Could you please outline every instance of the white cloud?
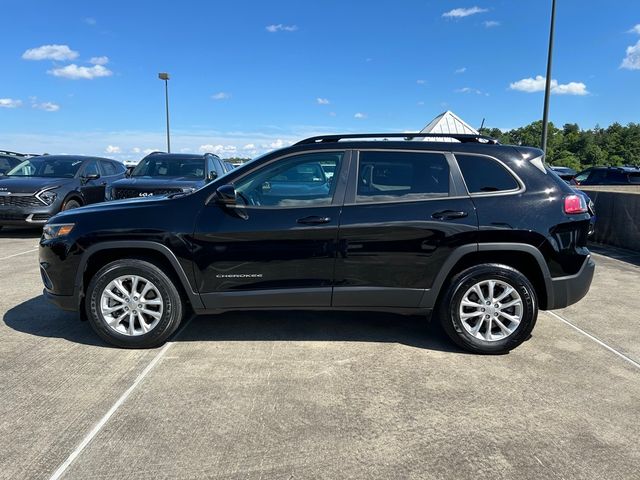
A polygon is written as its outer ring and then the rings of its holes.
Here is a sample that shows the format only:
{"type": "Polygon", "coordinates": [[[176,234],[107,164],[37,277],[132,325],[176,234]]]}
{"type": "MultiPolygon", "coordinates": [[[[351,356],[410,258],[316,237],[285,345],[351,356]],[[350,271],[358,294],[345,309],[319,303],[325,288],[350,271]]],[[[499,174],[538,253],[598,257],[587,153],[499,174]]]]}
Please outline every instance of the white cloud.
{"type": "Polygon", "coordinates": [[[121,147],[112,145],[108,145],[105,150],[105,153],[110,154],[118,154],[122,153],[121,147]]]}
{"type": "Polygon", "coordinates": [[[69,45],[63,45],[54,44],[50,45],[46,45],[26,50],[21,57],[26,60],[53,60],[57,61],[72,60],[79,56],[78,52],[70,49],[69,45]]]}
{"type": "Polygon", "coordinates": [[[138,147],[133,147],[131,150],[131,152],[137,154],[141,153],[141,149],[138,147]]]}
{"type": "Polygon", "coordinates": [[[143,152],[146,155],[148,155],[155,152],[161,151],[160,149],[156,148],[146,148],[148,149],[144,149],[143,152]]]}
{"type": "Polygon", "coordinates": [[[487,20],[489,21],[484,21],[483,24],[486,28],[490,28],[497,27],[501,25],[501,22],[493,20],[487,20]]]}
{"type": "Polygon", "coordinates": [[[481,90],[469,87],[462,87],[464,88],[456,89],[455,91],[456,93],[473,94],[489,96],[488,94],[481,91],[481,90]]]}
{"type": "Polygon", "coordinates": [[[331,102],[328,99],[319,97],[316,100],[319,105],[327,105],[331,102]]]}
{"type": "Polygon", "coordinates": [[[96,65],[105,65],[109,63],[109,57],[105,56],[98,56],[96,57],[92,57],[89,61],[89,63],[96,65]]]}
{"type": "Polygon", "coordinates": [[[202,153],[213,153],[223,158],[237,155],[237,147],[233,145],[225,145],[219,144],[217,145],[208,144],[199,146],[199,151],[202,153]]]}
{"type": "Polygon", "coordinates": [[[488,12],[488,9],[475,6],[470,8],[456,8],[442,14],[442,17],[449,18],[461,18],[469,16],[480,13],[488,12]]]}
{"type": "Polygon", "coordinates": [[[454,73],[459,74],[465,73],[467,69],[466,67],[462,67],[457,69],[456,69],[454,73]]]}
{"type": "Polygon", "coordinates": [[[91,67],[81,66],[74,64],[70,64],[63,67],[58,67],[46,72],[54,76],[75,80],[80,79],[92,79],[100,77],[106,77],[110,76],[114,73],[102,65],[95,65],[91,67]]]}
{"type": "Polygon", "coordinates": [[[637,24],[626,33],[633,33],[640,34],[640,24],[637,24]]]}
{"type": "Polygon", "coordinates": [[[330,116],[335,117],[337,115],[336,112],[332,111],[328,113],[329,115],[330,116]]]}
{"type": "Polygon", "coordinates": [[[426,103],[423,101],[418,101],[416,105],[418,106],[422,106],[426,103]]]}
{"type": "Polygon", "coordinates": [[[359,119],[366,119],[367,117],[367,115],[363,113],[359,112],[358,112],[354,114],[354,118],[359,119]]]}
{"type": "Polygon", "coordinates": [[[83,19],[83,21],[87,24],[92,26],[96,25],[97,22],[96,19],[91,17],[88,17],[83,19]]]}
{"type": "Polygon", "coordinates": [[[19,107],[22,105],[22,101],[18,99],[6,98],[0,98],[0,108],[10,108],[10,109],[19,107]]]}
{"type": "Polygon", "coordinates": [[[183,153],[189,153],[193,150],[191,148],[185,147],[184,148],[180,148],[180,152],[183,153]]]}
{"type": "Polygon", "coordinates": [[[422,85],[426,84],[426,81],[423,79],[420,79],[416,80],[416,82],[417,84],[422,85]]]}
{"type": "Polygon", "coordinates": [[[256,147],[255,144],[251,143],[249,144],[247,144],[242,147],[242,150],[255,150],[256,147]]]}
{"type": "MultiPolygon", "coordinates": [[[[570,82],[566,84],[559,84],[557,80],[553,79],[551,81],[551,91],[553,94],[564,95],[577,95],[579,96],[588,95],[589,93],[585,84],[581,82],[570,82]]],[[[530,77],[511,83],[509,89],[528,93],[540,92],[545,90],[545,77],[539,75],[534,78],[530,77]]]]}
{"type": "Polygon", "coordinates": [[[634,45],[627,47],[626,51],[626,55],[621,64],[621,68],[632,70],[640,70],[640,40],[634,45]]]}
{"type": "Polygon", "coordinates": [[[214,94],[210,97],[214,100],[223,100],[231,98],[231,94],[226,92],[219,92],[214,94]]]}
{"type": "Polygon", "coordinates": [[[272,24],[265,27],[267,31],[271,33],[275,33],[280,31],[284,31],[291,32],[298,30],[298,29],[297,25],[272,24]]]}
{"type": "Polygon", "coordinates": [[[48,102],[34,103],[36,102],[32,103],[32,108],[43,110],[49,112],[54,112],[59,110],[61,106],[57,104],[52,102],[48,102]]]}

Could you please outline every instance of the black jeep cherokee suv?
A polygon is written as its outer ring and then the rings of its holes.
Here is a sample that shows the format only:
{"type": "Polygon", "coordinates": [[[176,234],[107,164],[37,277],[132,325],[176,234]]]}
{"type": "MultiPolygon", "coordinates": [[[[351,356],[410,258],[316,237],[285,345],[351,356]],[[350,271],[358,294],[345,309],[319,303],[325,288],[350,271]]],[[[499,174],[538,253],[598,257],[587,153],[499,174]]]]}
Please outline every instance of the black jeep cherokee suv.
{"type": "Polygon", "coordinates": [[[189,308],[199,314],[238,309],[342,309],[434,314],[452,339],[463,348],[480,353],[506,353],[529,337],[540,309],[559,309],[580,300],[588,291],[595,268],[586,245],[590,217],[584,199],[545,167],[540,149],[499,145],[485,137],[455,135],[456,143],[401,140],[409,134],[317,136],[251,161],[192,193],[113,202],[60,213],[47,224],[40,243],[40,267],[46,296],[64,309],[80,310],[103,340],[122,347],[151,347],[163,343],[177,328],[189,308]],[[389,141],[370,141],[378,136],[389,141]]]}
{"type": "Polygon", "coordinates": [[[105,198],[105,190],[113,182],[124,177],[125,169],[123,163],[110,159],[70,155],[44,155],[26,158],[0,178],[0,228],[5,225],[24,226],[37,226],[42,225],[58,212],[75,208],[92,203],[103,202],[105,198]]]}
{"type": "Polygon", "coordinates": [[[225,174],[227,170],[226,165],[215,154],[207,153],[202,155],[186,154],[175,154],[159,152],[154,152],[142,159],[126,178],[117,181],[107,190],[107,199],[120,199],[158,195],[164,195],[173,193],[194,191],[214,179],[225,174]]]}

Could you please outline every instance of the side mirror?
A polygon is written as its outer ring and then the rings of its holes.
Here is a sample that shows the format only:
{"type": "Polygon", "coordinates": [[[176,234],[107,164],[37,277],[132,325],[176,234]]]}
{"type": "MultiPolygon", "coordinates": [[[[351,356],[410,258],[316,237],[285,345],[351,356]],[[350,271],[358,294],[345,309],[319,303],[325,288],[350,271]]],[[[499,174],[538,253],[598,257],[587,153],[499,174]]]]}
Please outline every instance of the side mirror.
{"type": "Polygon", "coordinates": [[[216,203],[229,207],[237,205],[237,196],[236,191],[234,186],[230,184],[226,184],[221,186],[217,188],[216,193],[216,203]]]}
{"type": "Polygon", "coordinates": [[[85,182],[87,182],[92,180],[96,180],[100,178],[100,174],[98,173],[92,173],[94,174],[85,175],[82,177],[85,182]]]}

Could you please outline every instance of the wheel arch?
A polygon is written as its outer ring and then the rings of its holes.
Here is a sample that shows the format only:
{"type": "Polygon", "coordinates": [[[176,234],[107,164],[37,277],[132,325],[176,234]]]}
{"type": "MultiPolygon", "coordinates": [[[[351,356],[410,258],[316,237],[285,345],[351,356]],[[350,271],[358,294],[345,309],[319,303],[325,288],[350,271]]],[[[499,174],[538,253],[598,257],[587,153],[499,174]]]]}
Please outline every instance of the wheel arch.
{"type": "Polygon", "coordinates": [[[511,243],[481,243],[459,247],[452,253],[437,276],[431,288],[425,291],[420,306],[424,308],[435,308],[438,302],[444,293],[446,286],[454,275],[472,266],[487,263],[495,263],[507,265],[519,271],[527,277],[536,291],[540,309],[546,309],[547,305],[553,304],[553,290],[548,266],[541,252],[535,247],[529,244],[511,243]]]}
{"type": "Polygon", "coordinates": [[[79,202],[81,206],[85,205],[86,203],[81,193],[77,191],[73,190],[73,191],[67,193],[61,205],[61,209],[63,209],[66,203],[71,200],[75,200],[79,202]]]}
{"type": "Polygon", "coordinates": [[[97,244],[90,247],[83,254],[75,277],[75,290],[80,293],[80,301],[83,302],[88,284],[93,275],[101,268],[112,261],[125,258],[133,258],[148,261],[158,266],[175,281],[177,287],[196,311],[204,308],[198,293],[193,290],[187,275],[172,251],[164,245],[150,241],[111,241],[97,244]]]}

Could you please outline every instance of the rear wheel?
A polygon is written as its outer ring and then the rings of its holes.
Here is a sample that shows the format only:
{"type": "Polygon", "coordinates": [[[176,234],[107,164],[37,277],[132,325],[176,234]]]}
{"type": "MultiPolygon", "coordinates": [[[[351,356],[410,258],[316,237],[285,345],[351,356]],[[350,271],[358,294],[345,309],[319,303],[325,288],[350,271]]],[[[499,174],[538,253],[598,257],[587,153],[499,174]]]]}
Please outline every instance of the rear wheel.
{"type": "Polygon", "coordinates": [[[88,318],[92,327],[101,338],[114,345],[127,348],[150,348],[162,344],[178,327],[181,322],[184,308],[180,294],[172,280],[156,266],[148,262],[134,259],[123,259],[108,264],[98,271],[89,283],[85,304],[88,318]]]}
{"type": "Polygon", "coordinates": [[[443,328],[454,342],[461,347],[474,353],[493,354],[506,353],[519,345],[528,338],[536,322],[538,313],[536,293],[528,279],[520,272],[506,265],[492,264],[484,264],[469,268],[457,275],[452,279],[439,307],[439,315],[443,328]]]}

